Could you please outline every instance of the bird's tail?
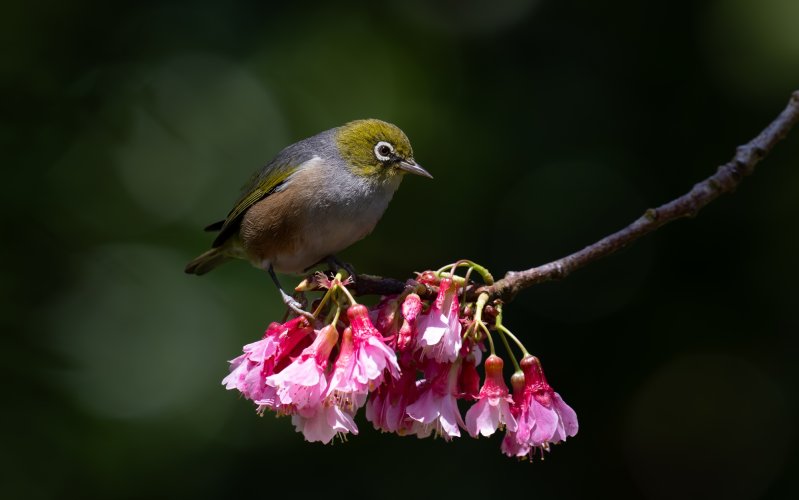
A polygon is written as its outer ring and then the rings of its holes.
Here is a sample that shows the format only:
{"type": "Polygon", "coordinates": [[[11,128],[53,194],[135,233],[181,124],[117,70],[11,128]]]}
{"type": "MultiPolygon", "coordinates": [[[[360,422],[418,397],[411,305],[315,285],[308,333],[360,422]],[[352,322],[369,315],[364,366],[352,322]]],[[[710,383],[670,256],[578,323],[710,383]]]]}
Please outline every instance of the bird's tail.
{"type": "Polygon", "coordinates": [[[225,253],[222,248],[212,248],[194,259],[186,265],[185,272],[188,274],[202,275],[212,270],[218,266],[233,258],[225,253]]]}

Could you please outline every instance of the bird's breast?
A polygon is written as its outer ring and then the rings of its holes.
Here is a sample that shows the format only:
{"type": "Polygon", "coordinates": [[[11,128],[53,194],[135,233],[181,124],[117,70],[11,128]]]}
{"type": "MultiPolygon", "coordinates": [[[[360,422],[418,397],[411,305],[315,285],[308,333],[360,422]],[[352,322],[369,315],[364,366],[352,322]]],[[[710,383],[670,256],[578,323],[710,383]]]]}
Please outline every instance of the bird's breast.
{"type": "Polygon", "coordinates": [[[373,185],[348,172],[330,175],[336,171],[325,167],[319,162],[295,173],[283,189],[254,204],[243,217],[240,232],[242,245],[255,266],[264,268],[271,264],[277,272],[297,274],[327,257],[341,251],[370,233],[382,216],[399,184],[400,178],[388,183],[373,185]]]}

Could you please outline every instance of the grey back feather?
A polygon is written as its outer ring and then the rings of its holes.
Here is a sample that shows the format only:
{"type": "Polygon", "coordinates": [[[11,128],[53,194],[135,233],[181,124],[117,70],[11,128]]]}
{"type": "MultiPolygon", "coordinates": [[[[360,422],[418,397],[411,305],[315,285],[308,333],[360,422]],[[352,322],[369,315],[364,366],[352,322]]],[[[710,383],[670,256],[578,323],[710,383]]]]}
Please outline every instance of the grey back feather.
{"type": "MultiPolygon", "coordinates": [[[[250,206],[282,188],[289,183],[294,170],[300,165],[318,156],[325,160],[341,161],[341,157],[337,150],[335,143],[336,127],[322,132],[316,135],[299,141],[283,149],[267,164],[254,174],[242,190],[241,195],[219,229],[220,231],[213,243],[213,247],[219,247],[233,234],[237,231],[242,216],[250,206]],[[272,179],[281,178],[289,175],[279,183],[273,185],[272,179]]],[[[217,230],[216,223],[211,225],[217,230]]]]}

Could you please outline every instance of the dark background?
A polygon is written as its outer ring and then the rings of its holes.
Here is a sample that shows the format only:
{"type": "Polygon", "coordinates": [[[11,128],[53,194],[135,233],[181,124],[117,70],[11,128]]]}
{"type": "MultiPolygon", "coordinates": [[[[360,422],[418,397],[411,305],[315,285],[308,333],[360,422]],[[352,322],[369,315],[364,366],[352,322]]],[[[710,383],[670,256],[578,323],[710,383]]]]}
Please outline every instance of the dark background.
{"type": "Polygon", "coordinates": [[[331,446],[305,443],[287,419],[257,418],[251,405],[219,385],[230,359],[282,314],[278,295],[266,275],[238,261],[200,279],[182,274],[184,264],[211,243],[201,227],[225,215],[251,172],[293,141],[356,118],[379,117],[402,126],[434,180],[407,178],[374,234],[341,255],[361,271],[400,278],[465,257],[487,265],[497,275],[556,259],[626,225],[646,209],[674,198],[708,175],[777,115],[799,84],[799,3],[792,0],[677,2],[510,1],[398,1],[386,3],[306,2],[294,5],[218,2],[5,2],[0,17],[3,165],[2,394],[0,463],[2,498],[272,497],[284,486],[297,493],[409,498],[506,496],[652,498],[797,498],[798,311],[799,130],[787,138],[733,196],[725,196],[693,219],[676,223],[561,282],[524,291],[506,310],[506,322],[542,360],[552,384],[579,414],[580,433],[536,463],[520,463],[499,454],[499,439],[421,440],[379,434],[361,419],[361,435],[331,446]]]}

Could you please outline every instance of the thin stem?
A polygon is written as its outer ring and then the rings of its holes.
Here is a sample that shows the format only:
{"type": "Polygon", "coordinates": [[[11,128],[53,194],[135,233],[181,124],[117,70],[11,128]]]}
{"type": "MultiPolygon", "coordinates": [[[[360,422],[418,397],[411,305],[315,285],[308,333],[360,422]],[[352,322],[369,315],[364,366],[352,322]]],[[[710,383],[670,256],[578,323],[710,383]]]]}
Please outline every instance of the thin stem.
{"type": "Polygon", "coordinates": [[[468,326],[466,331],[464,332],[462,336],[462,340],[465,340],[469,338],[470,336],[470,331],[471,333],[474,329],[475,325],[473,322],[472,324],[468,326]]]}
{"type": "Polygon", "coordinates": [[[475,307],[475,320],[481,320],[483,310],[490,296],[486,293],[481,293],[478,298],[475,307]]]}
{"type": "Polygon", "coordinates": [[[527,356],[530,354],[521,342],[516,337],[516,335],[512,334],[502,323],[503,316],[502,305],[501,303],[497,305],[497,319],[495,324],[494,322],[494,327],[502,334],[502,338],[505,342],[505,346],[510,350],[507,339],[505,339],[505,335],[508,335],[516,344],[525,356],[527,356]]]}
{"type": "Polygon", "coordinates": [[[472,268],[479,273],[483,281],[487,285],[493,285],[494,281],[493,275],[484,267],[471,261],[466,261],[472,268]]]}
{"type": "Polygon", "coordinates": [[[511,338],[522,351],[525,358],[529,353],[524,346],[515,335],[502,325],[498,325],[497,328],[498,330],[511,338]]]}
{"type": "Polygon", "coordinates": [[[512,350],[504,333],[499,329],[497,329],[500,335],[499,335],[510,357],[516,372],[521,371],[520,366],[512,350]]]}
{"type": "Polygon", "coordinates": [[[341,307],[337,300],[334,299],[336,304],[336,310],[335,315],[332,322],[329,324],[333,324],[334,328],[337,328],[337,324],[340,316],[341,311],[341,307]]]}
{"type": "Polygon", "coordinates": [[[454,283],[465,288],[466,284],[464,278],[463,278],[452,273],[443,272],[438,276],[443,279],[450,279],[454,283]]]}
{"type": "Polygon", "coordinates": [[[468,288],[470,277],[474,269],[473,267],[469,267],[464,277],[463,291],[463,295],[465,298],[466,291],[467,286],[468,288]]]}
{"type": "Polygon", "coordinates": [[[458,267],[468,266],[478,272],[485,284],[490,286],[494,284],[494,279],[490,272],[484,267],[472,261],[466,259],[462,259],[453,264],[448,264],[437,270],[435,274],[440,277],[445,277],[444,270],[450,268],[450,275],[454,275],[454,270],[458,267]]]}
{"type": "Polygon", "coordinates": [[[488,294],[483,293],[479,296],[475,306],[474,323],[483,329],[489,341],[491,352],[491,354],[495,354],[493,340],[488,329],[482,320],[482,314],[485,306],[489,298],[488,294]]]}
{"type": "MultiPolygon", "coordinates": [[[[335,311],[331,308],[328,312],[325,318],[324,323],[327,324],[332,324],[333,322],[332,320],[337,311],[335,311]]],[[[336,304],[338,310],[338,302],[333,299],[336,304]]]]}
{"type": "Polygon", "coordinates": [[[317,318],[319,314],[322,310],[326,303],[331,297],[337,287],[336,283],[340,283],[341,275],[340,272],[335,275],[335,277],[333,281],[334,285],[329,288],[322,298],[319,304],[316,309],[312,314],[314,318],[317,318]]]}
{"type": "Polygon", "coordinates": [[[450,269],[450,274],[453,274],[455,269],[460,266],[462,265],[466,265],[464,261],[460,260],[454,263],[450,263],[443,266],[436,271],[435,274],[440,277],[444,270],[449,269],[450,269]]]}
{"type": "Polygon", "coordinates": [[[340,279],[337,279],[338,283],[337,286],[346,296],[352,305],[358,304],[357,303],[357,302],[347,288],[341,284],[340,279]]]}
{"type": "Polygon", "coordinates": [[[486,325],[482,322],[480,322],[479,326],[481,327],[484,332],[489,343],[490,353],[491,355],[495,355],[495,348],[492,336],[489,330],[486,325]]]}

